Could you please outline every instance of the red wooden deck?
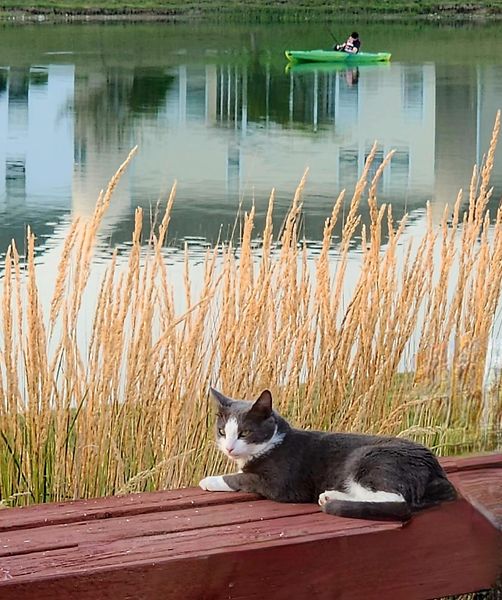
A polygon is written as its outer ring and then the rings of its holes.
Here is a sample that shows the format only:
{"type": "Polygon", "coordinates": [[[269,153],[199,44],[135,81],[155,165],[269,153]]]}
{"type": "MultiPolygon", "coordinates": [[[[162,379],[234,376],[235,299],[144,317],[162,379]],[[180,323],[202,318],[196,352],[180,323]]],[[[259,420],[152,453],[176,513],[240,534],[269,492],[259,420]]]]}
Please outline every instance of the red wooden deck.
{"type": "Polygon", "coordinates": [[[99,599],[128,600],[311,599],[427,599],[493,587],[502,570],[502,454],[483,457],[443,460],[463,499],[419,513],[409,524],[383,523],[338,518],[321,513],[317,506],[279,504],[238,493],[210,493],[195,489],[139,494],[112,498],[44,505],[0,511],[0,600],[94,600],[99,599]]]}

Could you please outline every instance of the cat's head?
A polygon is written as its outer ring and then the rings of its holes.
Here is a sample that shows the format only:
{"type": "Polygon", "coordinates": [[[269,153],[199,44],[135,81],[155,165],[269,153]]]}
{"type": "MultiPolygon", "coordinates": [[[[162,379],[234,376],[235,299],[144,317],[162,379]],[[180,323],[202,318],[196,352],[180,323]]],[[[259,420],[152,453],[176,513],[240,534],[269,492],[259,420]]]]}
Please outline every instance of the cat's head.
{"type": "Polygon", "coordinates": [[[278,417],[272,408],[272,397],[269,390],[263,391],[257,400],[253,402],[231,399],[211,387],[211,392],[217,404],[216,438],[219,449],[228,457],[239,462],[245,462],[265,453],[282,441],[283,434],[278,432],[278,417]]]}

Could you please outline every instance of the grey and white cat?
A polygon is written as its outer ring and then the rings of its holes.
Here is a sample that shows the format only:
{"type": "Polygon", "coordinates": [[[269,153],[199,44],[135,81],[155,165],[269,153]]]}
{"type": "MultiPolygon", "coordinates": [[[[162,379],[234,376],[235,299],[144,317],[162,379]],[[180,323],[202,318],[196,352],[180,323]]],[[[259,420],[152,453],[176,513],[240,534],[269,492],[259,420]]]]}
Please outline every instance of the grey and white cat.
{"type": "Polygon", "coordinates": [[[210,389],[217,402],[217,442],[220,450],[238,464],[239,472],[235,474],[205,477],[199,484],[202,489],[210,491],[240,491],[257,493],[273,501],[303,503],[318,502],[324,512],[340,516],[358,518],[408,520],[415,511],[446,501],[455,500],[457,494],[435,456],[425,447],[405,439],[357,434],[316,432],[294,429],[272,407],[272,394],[266,389],[255,402],[230,399],[216,390],[210,389]]]}

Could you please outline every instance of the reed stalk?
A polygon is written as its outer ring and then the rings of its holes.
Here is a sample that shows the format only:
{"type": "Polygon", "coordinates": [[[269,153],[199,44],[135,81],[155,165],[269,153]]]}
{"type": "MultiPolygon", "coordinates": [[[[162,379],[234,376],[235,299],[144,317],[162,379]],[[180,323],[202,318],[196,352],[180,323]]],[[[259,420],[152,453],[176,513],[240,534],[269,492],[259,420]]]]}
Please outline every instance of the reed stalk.
{"type": "Polygon", "coordinates": [[[100,226],[120,175],[132,159],[133,151],[99,199],[90,222],[75,221],[70,227],[62,249],[49,309],[45,312],[38,285],[34,235],[28,231],[26,258],[21,259],[14,244],[7,248],[0,307],[0,503],[7,506],[195,484],[201,476],[227,467],[213,445],[212,410],[207,391],[212,384],[233,397],[254,398],[265,386],[272,390],[278,409],[297,426],[407,436],[433,447],[440,455],[492,449],[502,446],[502,408],[499,372],[487,380],[488,349],[499,310],[502,276],[502,206],[491,216],[489,181],[500,122],[499,114],[489,152],[479,172],[475,169],[465,213],[461,211],[462,195],[444,213],[439,227],[433,223],[429,205],[423,238],[405,242],[406,217],[395,223],[390,206],[378,204],[376,187],[389,158],[369,181],[372,153],[350,200],[338,241],[332,238],[346,197],[339,195],[325,224],[320,254],[314,262],[299,236],[303,178],[281,231],[273,233],[274,193],[270,199],[260,247],[256,248],[254,208],[244,217],[239,241],[217,244],[206,252],[202,278],[196,287],[189,248],[185,249],[183,282],[175,279],[166,258],[169,221],[175,196],[175,188],[144,243],[142,210],[137,209],[131,247],[126,256],[113,255],[94,295],[90,336],[82,333],[88,324],[89,305],[83,310],[93,264],[93,253],[100,226]],[[352,290],[348,296],[349,251],[357,239],[361,254],[352,290]],[[361,203],[369,203],[370,225],[361,225],[361,203]]]}

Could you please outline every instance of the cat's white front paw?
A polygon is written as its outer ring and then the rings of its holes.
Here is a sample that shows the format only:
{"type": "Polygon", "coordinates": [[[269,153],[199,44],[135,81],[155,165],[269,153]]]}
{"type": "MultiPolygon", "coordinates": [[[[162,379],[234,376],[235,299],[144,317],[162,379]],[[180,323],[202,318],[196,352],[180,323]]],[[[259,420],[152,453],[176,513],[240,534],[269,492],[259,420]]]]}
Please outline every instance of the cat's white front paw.
{"type": "Polygon", "coordinates": [[[224,491],[222,492],[235,491],[224,481],[223,476],[210,476],[206,477],[199,482],[199,486],[204,490],[209,491],[224,491]]]}
{"type": "Polygon", "coordinates": [[[336,490],[327,490],[320,494],[318,500],[318,505],[323,506],[328,502],[332,500],[347,500],[347,494],[336,490]]]}

